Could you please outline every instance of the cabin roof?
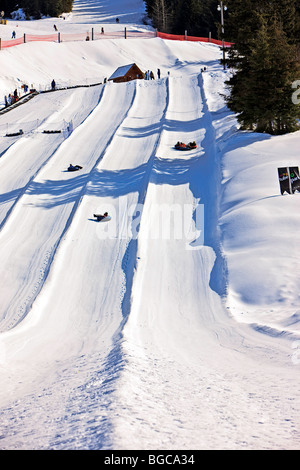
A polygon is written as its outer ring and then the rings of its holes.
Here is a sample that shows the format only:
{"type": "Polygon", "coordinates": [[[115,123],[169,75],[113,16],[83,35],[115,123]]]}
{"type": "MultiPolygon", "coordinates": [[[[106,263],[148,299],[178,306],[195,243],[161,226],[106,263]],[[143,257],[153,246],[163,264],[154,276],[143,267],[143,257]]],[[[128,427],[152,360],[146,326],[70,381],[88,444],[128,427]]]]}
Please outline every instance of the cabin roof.
{"type": "Polygon", "coordinates": [[[132,64],[121,66],[116,69],[114,73],[110,76],[109,80],[122,77],[126,75],[126,73],[135,65],[133,62],[132,64]]]}

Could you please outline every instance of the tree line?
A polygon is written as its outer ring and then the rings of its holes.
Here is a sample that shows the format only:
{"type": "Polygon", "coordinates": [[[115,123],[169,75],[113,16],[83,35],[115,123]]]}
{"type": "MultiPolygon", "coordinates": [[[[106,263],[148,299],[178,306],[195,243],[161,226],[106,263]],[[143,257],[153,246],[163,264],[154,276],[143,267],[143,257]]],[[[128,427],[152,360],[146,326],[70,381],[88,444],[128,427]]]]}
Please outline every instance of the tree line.
{"type": "Polygon", "coordinates": [[[184,34],[187,30],[189,36],[203,36],[208,37],[210,32],[214,38],[218,33],[220,18],[220,13],[217,8],[219,3],[218,0],[145,0],[145,4],[148,17],[152,20],[153,24],[159,31],[174,34],[184,34]]]}
{"type": "Polygon", "coordinates": [[[9,17],[12,12],[17,10],[20,8],[23,10],[27,18],[30,19],[31,17],[36,18],[40,18],[44,16],[56,17],[65,12],[71,12],[73,5],[73,0],[0,0],[0,11],[4,11],[5,16],[9,17]]]}

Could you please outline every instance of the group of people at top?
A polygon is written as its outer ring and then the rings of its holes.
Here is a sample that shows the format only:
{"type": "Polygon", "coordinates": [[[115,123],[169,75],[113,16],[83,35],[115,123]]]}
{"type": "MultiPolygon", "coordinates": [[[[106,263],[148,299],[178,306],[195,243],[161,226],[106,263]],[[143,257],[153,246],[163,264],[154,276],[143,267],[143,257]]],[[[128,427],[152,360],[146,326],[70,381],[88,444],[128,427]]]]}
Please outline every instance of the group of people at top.
{"type": "MultiPolygon", "coordinates": [[[[155,79],[155,77],[153,71],[147,70],[144,75],[145,75],[145,80],[150,80],[155,79]]],[[[160,77],[160,70],[158,67],[157,72],[158,80],[160,77]]]]}
{"type": "Polygon", "coordinates": [[[13,104],[18,101],[19,97],[17,89],[15,89],[13,93],[8,95],[9,96],[5,96],[5,107],[7,107],[13,104]]]}

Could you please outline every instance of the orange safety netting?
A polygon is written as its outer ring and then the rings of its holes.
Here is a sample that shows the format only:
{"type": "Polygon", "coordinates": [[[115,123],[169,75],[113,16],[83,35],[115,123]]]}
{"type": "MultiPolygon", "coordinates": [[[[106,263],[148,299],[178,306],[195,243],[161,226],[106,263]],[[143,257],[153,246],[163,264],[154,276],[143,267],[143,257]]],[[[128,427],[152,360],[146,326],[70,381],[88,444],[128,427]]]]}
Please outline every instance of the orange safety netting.
{"type": "Polygon", "coordinates": [[[119,31],[115,32],[107,32],[109,33],[94,32],[93,35],[94,39],[111,39],[124,38],[124,32],[122,31],[119,31]]]}
{"type": "Polygon", "coordinates": [[[67,42],[78,41],[82,41],[86,40],[87,36],[91,37],[91,35],[88,31],[87,33],[67,34],[60,33],[60,42],[67,42]]]}
{"type": "Polygon", "coordinates": [[[156,37],[156,32],[147,32],[131,31],[127,31],[126,35],[128,36],[126,37],[138,38],[136,37],[148,38],[152,38],[156,37]]]}
{"type": "Polygon", "coordinates": [[[58,40],[58,34],[42,35],[35,35],[28,34],[24,35],[24,42],[41,41],[45,41],[54,42],[58,40]]]}
{"type": "Polygon", "coordinates": [[[17,39],[7,40],[5,41],[1,40],[0,45],[1,43],[1,48],[5,48],[10,47],[17,45],[22,44],[24,41],[23,37],[21,37],[17,39]]]}
{"type": "MultiPolygon", "coordinates": [[[[211,39],[210,39],[206,37],[199,37],[184,35],[177,35],[158,32],[157,33],[157,37],[164,39],[174,40],[185,41],[204,42],[211,43],[222,46],[223,42],[221,40],[211,39]]],[[[228,47],[232,45],[232,43],[228,42],[224,42],[224,46],[228,47]]]]}

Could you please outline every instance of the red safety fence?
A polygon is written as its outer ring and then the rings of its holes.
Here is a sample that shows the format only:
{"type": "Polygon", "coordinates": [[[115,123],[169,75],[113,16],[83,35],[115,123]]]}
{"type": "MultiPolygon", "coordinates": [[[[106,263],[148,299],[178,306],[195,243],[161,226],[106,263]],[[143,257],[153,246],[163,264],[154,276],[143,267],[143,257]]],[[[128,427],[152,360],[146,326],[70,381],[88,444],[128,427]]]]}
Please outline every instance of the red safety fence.
{"type": "MultiPolygon", "coordinates": [[[[163,39],[173,40],[186,41],[203,42],[210,43],[222,46],[223,44],[222,40],[218,40],[205,37],[198,37],[186,35],[176,35],[158,32],[157,33],[157,37],[159,37],[163,39]]],[[[229,47],[233,44],[229,42],[224,42],[225,47],[229,47]]]]}
{"type": "Polygon", "coordinates": [[[43,41],[53,42],[58,41],[58,34],[41,35],[37,35],[26,34],[23,38],[24,42],[43,41]]]}
{"type": "MultiPolygon", "coordinates": [[[[209,38],[184,35],[176,35],[158,32],[151,32],[129,31],[125,28],[125,31],[107,32],[109,33],[97,32],[92,27],[92,31],[88,31],[84,33],[71,34],[59,33],[61,32],[47,35],[37,35],[25,34],[20,38],[8,40],[0,40],[0,50],[6,48],[30,42],[36,41],[59,42],[57,43],[63,42],[91,40],[105,39],[136,38],[151,38],[158,37],[163,39],[185,41],[203,42],[210,43],[222,46],[222,41],[209,38]]],[[[233,43],[225,42],[225,46],[228,47],[233,43]]]]}
{"type": "Polygon", "coordinates": [[[142,33],[138,31],[127,31],[126,34],[127,37],[132,38],[137,38],[141,37],[141,34],[143,34],[142,38],[153,38],[157,36],[157,34],[154,30],[154,32],[144,32],[142,33]]]}
{"type": "Polygon", "coordinates": [[[0,49],[6,48],[18,45],[23,43],[24,41],[22,37],[21,38],[9,40],[4,41],[0,39],[0,49]]]}

